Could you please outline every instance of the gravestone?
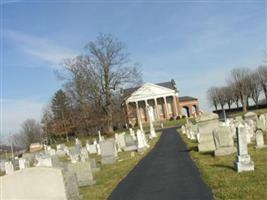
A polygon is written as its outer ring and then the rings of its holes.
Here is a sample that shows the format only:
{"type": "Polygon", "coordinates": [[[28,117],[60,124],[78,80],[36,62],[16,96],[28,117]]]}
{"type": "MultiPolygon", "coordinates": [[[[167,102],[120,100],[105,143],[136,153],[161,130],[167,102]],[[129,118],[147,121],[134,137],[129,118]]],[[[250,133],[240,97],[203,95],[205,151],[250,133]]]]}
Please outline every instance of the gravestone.
{"type": "Polygon", "coordinates": [[[104,139],[101,135],[100,129],[98,132],[98,138],[99,142],[104,141],[104,139]]]}
{"type": "Polygon", "coordinates": [[[153,108],[152,106],[148,106],[147,109],[149,119],[150,127],[150,134],[149,136],[152,140],[152,138],[156,138],[157,137],[154,127],[153,122],[155,121],[154,117],[154,113],[153,108]]]}
{"type": "Polygon", "coordinates": [[[112,164],[116,162],[117,158],[117,153],[115,141],[114,139],[108,139],[99,143],[101,151],[101,163],[104,164],[112,164]]]}
{"type": "Polygon", "coordinates": [[[21,199],[28,200],[64,200],[76,200],[81,199],[79,195],[79,191],[76,179],[74,175],[66,174],[61,169],[57,168],[37,167],[27,168],[26,169],[17,171],[12,174],[7,175],[0,178],[2,183],[1,194],[2,199],[9,200],[23,200],[21,199]]]}
{"type": "Polygon", "coordinates": [[[145,142],[141,131],[139,130],[138,129],[136,135],[137,133],[137,143],[138,151],[140,152],[144,151],[147,147],[146,140],[145,142]]]}
{"type": "Polygon", "coordinates": [[[266,130],[265,121],[266,120],[261,119],[257,119],[256,122],[256,129],[259,130],[265,131],[266,130]]]}
{"type": "Polygon", "coordinates": [[[14,171],[14,167],[12,163],[13,162],[7,161],[9,162],[5,162],[5,173],[8,174],[12,174],[14,171]]]}
{"type": "Polygon", "coordinates": [[[19,160],[19,168],[20,170],[30,167],[30,165],[29,161],[25,160],[27,159],[21,158],[19,160]]]}
{"type": "Polygon", "coordinates": [[[47,148],[47,152],[46,150],[47,154],[49,154],[51,156],[57,155],[56,154],[56,150],[51,148],[49,148],[48,150],[47,148]]]}
{"type": "Polygon", "coordinates": [[[68,166],[68,171],[72,173],[75,173],[77,178],[78,184],[79,187],[84,186],[92,185],[96,183],[95,182],[93,179],[93,176],[91,168],[90,162],[78,162],[76,163],[69,163],[68,166]]]}
{"type": "Polygon", "coordinates": [[[95,144],[91,144],[87,143],[86,146],[87,151],[91,154],[96,154],[97,152],[97,146],[95,144]]]}
{"type": "Polygon", "coordinates": [[[136,142],[132,137],[131,135],[127,134],[125,134],[125,144],[126,146],[122,149],[125,151],[133,151],[137,150],[137,147],[136,142]]]}
{"type": "Polygon", "coordinates": [[[98,167],[97,166],[96,160],[94,158],[90,158],[89,162],[90,162],[91,169],[93,173],[96,172],[100,171],[100,168],[98,167]]]}
{"type": "Polygon", "coordinates": [[[198,141],[198,148],[199,152],[204,152],[213,151],[216,149],[213,137],[213,130],[217,128],[219,124],[218,117],[218,115],[213,113],[211,114],[207,114],[203,116],[201,114],[201,117],[197,120],[199,136],[198,141]]]}
{"type": "Polygon", "coordinates": [[[250,155],[248,153],[247,140],[247,136],[243,126],[239,126],[237,129],[237,142],[238,152],[237,159],[235,165],[236,168],[238,172],[249,171],[254,171],[254,163],[255,162],[251,161],[250,155]]]}
{"type": "Polygon", "coordinates": [[[8,162],[6,160],[2,159],[0,159],[0,170],[1,172],[5,172],[5,162],[8,162]]]}
{"type": "Polygon", "coordinates": [[[124,133],[118,134],[117,137],[116,141],[119,148],[122,149],[126,146],[125,139],[125,131],[124,133]]]}
{"type": "Polygon", "coordinates": [[[254,112],[247,112],[244,116],[244,118],[245,120],[249,119],[253,119],[251,120],[255,121],[257,120],[257,114],[254,112]]]}
{"type": "Polygon", "coordinates": [[[81,155],[80,153],[81,161],[84,162],[89,160],[89,157],[87,149],[85,147],[81,149],[81,155]]]}
{"type": "Polygon", "coordinates": [[[266,144],[265,146],[264,141],[263,131],[259,129],[259,130],[256,131],[256,148],[266,148],[266,144]]]}
{"type": "Polygon", "coordinates": [[[15,158],[11,160],[12,164],[13,164],[14,170],[19,170],[20,169],[19,166],[19,159],[17,158],[15,158]]]}
{"type": "Polygon", "coordinates": [[[221,126],[219,127],[213,131],[213,135],[215,143],[216,149],[214,152],[214,155],[217,156],[222,156],[231,154],[236,152],[236,148],[234,147],[234,143],[230,128],[226,126],[221,126]]]}
{"type": "Polygon", "coordinates": [[[186,134],[186,129],[184,125],[181,127],[181,130],[182,134],[186,134]]]}

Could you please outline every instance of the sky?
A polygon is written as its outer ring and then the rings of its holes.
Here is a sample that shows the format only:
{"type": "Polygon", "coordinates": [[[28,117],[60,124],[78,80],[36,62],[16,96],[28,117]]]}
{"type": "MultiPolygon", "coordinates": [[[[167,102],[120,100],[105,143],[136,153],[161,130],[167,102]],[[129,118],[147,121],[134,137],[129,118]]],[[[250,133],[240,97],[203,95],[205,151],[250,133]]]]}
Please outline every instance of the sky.
{"type": "Polygon", "coordinates": [[[1,134],[6,135],[18,132],[23,121],[29,118],[40,120],[42,111],[48,104],[54,92],[62,87],[62,82],[56,78],[55,71],[61,69],[62,58],[70,58],[85,52],[84,47],[88,42],[94,40],[101,33],[107,33],[113,35],[126,44],[131,60],[141,64],[144,82],[156,83],[175,80],[181,96],[193,96],[199,98],[201,110],[212,110],[207,101],[206,94],[207,89],[212,86],[220,86],[226,84],[226,77],[234,67],[242,67],[255,68],[264,62],[264,52],[266,51],[267,5],[266,1],[177,1],[173,0],[159,1],[143,1],[139,0],[133,1],[101,1],[79,0],[75,1],[59,0],[0,0],[1,12],[1,103],[1,134]]]}

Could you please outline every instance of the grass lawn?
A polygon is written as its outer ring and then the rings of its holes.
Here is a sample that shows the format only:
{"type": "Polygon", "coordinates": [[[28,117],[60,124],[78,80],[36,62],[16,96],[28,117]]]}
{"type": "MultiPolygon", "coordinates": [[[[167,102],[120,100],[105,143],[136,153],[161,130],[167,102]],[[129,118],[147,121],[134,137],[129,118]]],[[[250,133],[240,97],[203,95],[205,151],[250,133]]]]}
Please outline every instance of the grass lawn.
{"type": "MultiPolygon", "coordinates": [[[[157,138],[151,141],[150,144],[150,148],[146,151],[143,153],[136,153],[135,151],[135,156],[131,158],[131,152],[123,152],[119,153],[119,161],[115,164],[109,165],[105,165],[101,166],[101,170],[98,172],[94,174],[94,179],[96,180],[96,184],[92,186],[82,187],[80,188],[80,192],[83,196],[83,199],[94,200],[102,200],[107,199],[107,198],[115,188],[117,185],[136,165],[155,145],[159,139],[159,137],[157,137],[157,138]]],[[[95,155],[95,157],[98,162],[100,161],[100,157],[95,155]]]]}
{"type": "MultiPolygon", "coordinates": [[[[255,144],[249,145],[249,153],[255,165],[255,171],[251,172],[247,172],[237,173],[234,168],[234,163],[236,158],[236,154],[227,156],[219,157],[215,157],[210,153],[201,153],[197,152],[197,143],[191,141],[186,138],[186,136],[181,134],[182,138],[186,142],[192,158],[200,170],[202,176],[205,181],[211,188],[216,199],[223,200],[250,200],[267,199],[267,148],[263,149],[255,149],[255,144]]],[[[265,144],[267,144],[267,140],[265,136],[265,144]]]]}

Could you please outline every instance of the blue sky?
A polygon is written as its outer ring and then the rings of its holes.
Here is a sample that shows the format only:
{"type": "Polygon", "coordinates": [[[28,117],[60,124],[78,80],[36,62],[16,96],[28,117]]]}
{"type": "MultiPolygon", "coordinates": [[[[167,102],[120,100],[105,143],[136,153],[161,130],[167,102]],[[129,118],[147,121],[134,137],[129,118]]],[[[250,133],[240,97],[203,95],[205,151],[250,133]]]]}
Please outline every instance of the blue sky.
{"type": "Polygon", "coordinates": [[[67,1],[49,0],[45,1],[1,0],[1,28],[2,59],[1,63],[2,73],[2,133],[7,134],[17,132],[22,122],[27,118],[33,118],[40,119],[42,110],[48,103],[54,92],[61,87],[61,82],[57,80],[54,71],[61,68],[59,64],[62,58],[75,56],[84,51],[84,47],[87,42],[95,39],[100,32],[113,34],[126,44],[132,60],[141,63],[144,81],[153,83],[167,81],[173,78],[176,82],[181,95],[192,95],[200,98],[202,110],[209,110],[209,106],[206,100],[206,91],[208,87],[215,85],[219,86],[225,84],[225,78],[233,67],[246,67],[255,68],[264,61],[264,52],[266,48],[266,1],[210,1],[114,1],[110,2],[104,1],[67,1]]]}

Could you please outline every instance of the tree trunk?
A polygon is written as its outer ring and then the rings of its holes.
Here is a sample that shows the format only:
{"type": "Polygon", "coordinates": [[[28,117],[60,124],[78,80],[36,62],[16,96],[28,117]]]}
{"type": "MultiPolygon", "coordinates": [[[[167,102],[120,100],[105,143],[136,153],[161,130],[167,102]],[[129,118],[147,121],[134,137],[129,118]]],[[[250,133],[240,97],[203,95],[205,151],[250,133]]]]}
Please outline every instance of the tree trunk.
{"type": "Polygon", "coordinates": [[[228,102],[228,107],[230,111],[231,108],[231,104],[232,103],[228,102]]]}
{"type": "Polygon", "coordinates": [[[242,97],[242,100],[243,112],[247,112],[247,98],[244,94],[242,97]]]}
{"type": "Polygon", "coordinates": [[[263,90],[265,95],[265,102],[267,105],[267,86],[263,86],[263,90]]]}
{"type": "Polygon", "coordinates": [[[237,108],[239,108],[239,101],[237,99],[236,104],[237,108]]]}

